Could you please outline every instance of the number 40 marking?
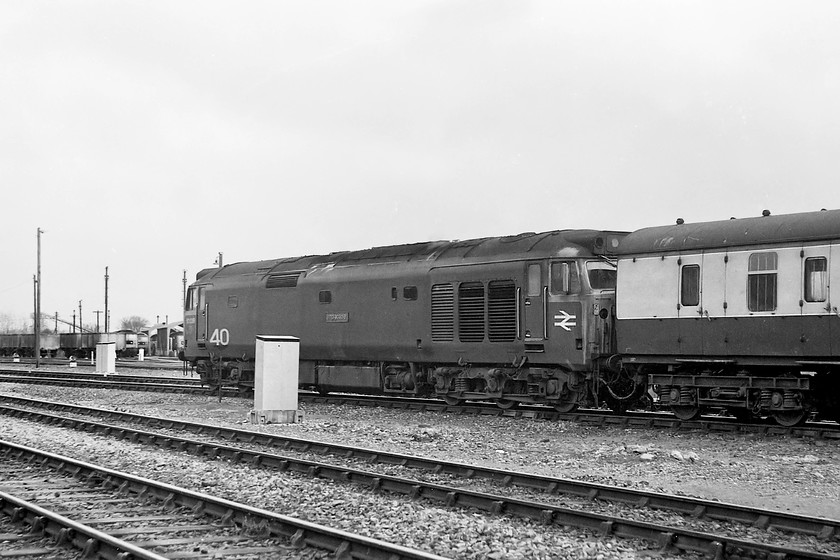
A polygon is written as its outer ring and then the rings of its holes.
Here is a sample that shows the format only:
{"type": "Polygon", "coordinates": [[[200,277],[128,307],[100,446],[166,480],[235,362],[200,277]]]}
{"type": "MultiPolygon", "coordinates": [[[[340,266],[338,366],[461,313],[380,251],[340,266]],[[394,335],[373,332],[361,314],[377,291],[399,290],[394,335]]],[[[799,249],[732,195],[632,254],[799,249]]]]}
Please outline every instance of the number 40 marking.
{"type": "Polygon", "coordinates": [[[229,339],[230,337],[228,329],[223,328],[221,329],[215,329],[210,336],[209,341],[213,344],[221,346],[225,346],[229,344],[229,339]]]}

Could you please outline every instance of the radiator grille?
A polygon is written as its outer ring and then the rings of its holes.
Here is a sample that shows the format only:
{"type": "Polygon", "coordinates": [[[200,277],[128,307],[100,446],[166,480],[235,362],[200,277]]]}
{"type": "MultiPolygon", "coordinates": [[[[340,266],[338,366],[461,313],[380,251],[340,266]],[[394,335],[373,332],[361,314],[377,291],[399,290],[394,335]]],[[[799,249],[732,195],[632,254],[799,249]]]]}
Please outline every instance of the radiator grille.
{"type": "Polygon", "coordinates": [[[432,286],[431,300],[432,312],[431,320],[432,336],[432,341],[437,342],[450,342],[454,340],[454,289],[452,284],[438,284],[432,286]]]}
{"type": "Polygon", "coordinates": [[[463,342],[481,342],[484,340],[485,328],[485,308],[484,285],[480,283],[464,283],[459,286],[459,298],[458,302],[459,324],[459,339],[463,342]]]}
{"type": "Polygon", "coordinates": [[[490,342],[507,342],[515,340],[517,336],[516,299],[516,290],[513,281],[495,281],[488,284],[488,314],[489,322],[488,334],[490,342]]]}

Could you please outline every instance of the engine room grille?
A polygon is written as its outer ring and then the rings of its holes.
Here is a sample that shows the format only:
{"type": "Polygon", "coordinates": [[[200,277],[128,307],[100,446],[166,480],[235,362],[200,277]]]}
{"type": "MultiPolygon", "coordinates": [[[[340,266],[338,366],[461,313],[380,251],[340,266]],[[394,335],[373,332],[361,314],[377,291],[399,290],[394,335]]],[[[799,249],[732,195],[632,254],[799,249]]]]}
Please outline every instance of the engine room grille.
{"type": "Polygon", "coordinates": [[[489,321],[488,334],[490,342],[507,342],[515,340],[517,336],[516,299],[516,290],[513,281],[494,281],[489,283],[488,290],[488,315],[489,321]]]}
{"type": "Polygon", "coordinates": [[[454,289],[452,284],[438,284],[432,286],[431,299],[431,317],[432,341],[437,342],[450,342],[454,340],[454,289]]]}
{"type": "Polygon", "coordinates": [[[459,339],[463,342],[481,342],[484,340],[485,328],[485,308],[484,285],[480,283],[464,283],[459,286],[458,310],[459,316],[459,339]]]}
{"type": "Polygon", "coordinates": [[[292,274],[275,274],[269,276],[266,282],[266,288],[283,288],[296,287],[300,273],[296,273],[292,274]]]}

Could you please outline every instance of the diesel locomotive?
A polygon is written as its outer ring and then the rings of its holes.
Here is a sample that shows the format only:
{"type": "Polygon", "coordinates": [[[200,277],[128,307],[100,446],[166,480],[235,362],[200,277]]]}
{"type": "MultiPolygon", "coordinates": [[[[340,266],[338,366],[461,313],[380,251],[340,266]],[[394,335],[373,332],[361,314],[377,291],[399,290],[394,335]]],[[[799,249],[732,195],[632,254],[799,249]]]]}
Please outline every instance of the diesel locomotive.
{"type": "Polygon", "coordinates": [[[521,403],[543,403],[566,413],[581,405],[626,408],[642,405],[670,409],[681,419],[692,419],[707,409],[726,410],[743,419],[770,415],[783,425],[797,425],[814,412],[840,420],[840,316],[830,278],[840,279],[840,210],[683,224],[632,231],[567,230],[460,241],[441,241],[237,264],[200,271],[187,293],[184,356],[210,385],[232,384],[253,388],[255,335],[290,335],[300,338],[300,385],[314,390],[438,397],[454,404],[467,400],[491,400],[505,408],[521,403]]]}
{"type": "Polygon", "coordinates": [[[598,373],[604,360],[616,353],[614,323],[616,267],[610,257],[626,234],[608,231],[570,230],[450,242],[444,241],[384,247],[323,255],[234,264],[199,272],[186,297],[184,356],[210,385],[226,382],[253,387],[256,334],[291,335],[300,338],[300,385],[319,390],[416,396],[437,396],[451,403],[477,399],[492,400],[504,408],[522,402],[547,404],[565,412],[601,393],[604,380],[598,373]]]}

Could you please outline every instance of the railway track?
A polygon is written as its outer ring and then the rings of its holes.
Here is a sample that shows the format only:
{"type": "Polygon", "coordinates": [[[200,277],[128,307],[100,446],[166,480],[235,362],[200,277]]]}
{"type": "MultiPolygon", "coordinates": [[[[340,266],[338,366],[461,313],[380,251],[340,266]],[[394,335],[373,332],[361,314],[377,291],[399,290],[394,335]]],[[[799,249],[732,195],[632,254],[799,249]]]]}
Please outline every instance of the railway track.
{"type": "MultiPolygon", "coordinates": [[[[454,405],[435,399],[412,398],[343,394],[321,394],[301,390],[299,398],[303,401],[345,405],[385,407],[410,410],[509,417],[553,421],[562,420],[597,426],[623,428],[641,428],[753,434],[802,437],[818,439],[840,440],[840,424],[833,422],[809,422],[802,426],[784,427],[769,420],[761,423],[742,423],[733,418],[709,416],[689,421],[681,420],[666,412],[631,412],[623,414],[597,409],[583,409],[570,413],[560,413],[550,408],[539,405],[502,409],[491,403],[472,402],[454,405]]],[[[121,374],[105,377],[101,374],[78,372],[35,371],[27,372],[0,369],[0,382],[5,382],[161,392],[202,395],[217,394],[197,379],[181,376],[139,376],[121,374]]],[[[252,398],[250,395],[243,395],[234,387],[223,388],[223,396],[252,398]]]]}
{"type": "Polygon", "coordinates": [[[545,523],[576,527],[602,534],[641,539],[665,550],[701,552],[716,558],[840,558],[840,521],[690,498],[443,461],[216,426],[54,403],[44,403],[3,397],[3,401],[29,407],[0,405],[0,413],[23,419],[42,422],[219,459],[349,483],[455,507],[472,507],[491,514],[511,514],[545,523]],[[652,522],[652,512],[667,512],[671,523],[652,522]],[[43,406],[73,417],[32,410],[43,406]],[[807,550],[816,540],[828,553],[807,550]],[[162,433],[137,429],[137,425],[158,427],[162,433]],[[312,458],[329,454],[334,462],[326,463],[312,458]],[[204,436],[199,440],[183,437],[183,432],[204,436]],[[268,452],[277,448],[284,449],[284,456],[268,452]],[[231,447],[232,440],[248,447],[231,447]],[[746,531],[753,540],[740,537],[746,531]],[[376,473],[369,470],[373,464],[378,467],[376,473]]]}
{"type": "MultiPolygon", "coordinates": [[[[183,369],[183,362],[176,358],[156,357],[149,357],[142,361],[135,359],[117,359],[116,363],[120,368],[135,369],[160,370],[169,370],[178,371],[183,369]]],[[[0,360],[0,365],[13,365],[17,367],[33,367],[37,364],[34,358],[19,358],[16,363],[13,358],[3,357],[0,360]]],[[[39,363],[43,366],[68,366],[69,360],[65,358],[42,358],[39,363]]],[[[90,359],[80,359],[76,361],[78,367],[88,366],[93,367],[96,363],[90,359]]]]}
{"type": "Polygon", "coordinates": [[[7,552],[17,558],[36,557],[52,554],[62,558],[62,549],[76,548],[84,558],[163,560],[209,558],[262,558],[289,555],[303,547],[314,547],[330,553],[327,557],[344,558],[443,560],[439,556],[332,529],[300,520],[39,450],[0,440],[0,512],[5,518],[4,529],[17,524],[17,533],[0,535],[7,552]]]}

